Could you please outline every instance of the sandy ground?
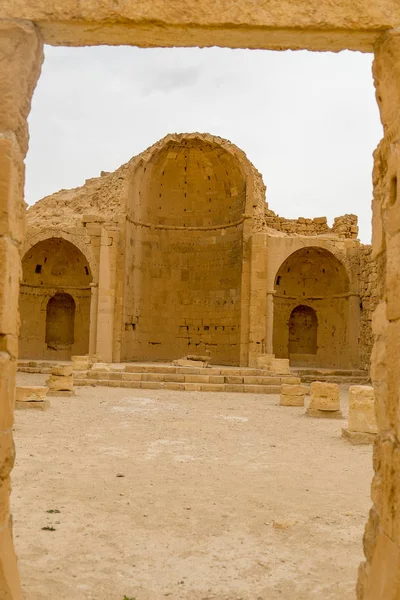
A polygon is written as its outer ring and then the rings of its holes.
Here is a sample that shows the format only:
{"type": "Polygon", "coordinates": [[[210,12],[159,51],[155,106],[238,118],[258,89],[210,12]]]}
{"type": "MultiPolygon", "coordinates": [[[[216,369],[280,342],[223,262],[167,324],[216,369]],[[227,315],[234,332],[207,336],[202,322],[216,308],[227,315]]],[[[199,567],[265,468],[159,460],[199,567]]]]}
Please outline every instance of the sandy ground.
{"type": "MultiPolygon", "coordinates": [[[[13,474],[14,533],[26,600],[137,600],[181,599],[196,600],[354,600],[357,568],[362,558],[362,534],[370,505],[369,490],[372,475],[371,446],[352,446],[339,437],[346,420],[324,420],[305,417],[303,409],[278,407],[278,396],[95,388],[78,388],[76,398],[52,398],[49,411],[17,411],[15,427],[17,462],[13,474]]],[[[18,374],[19,384],[41,383],[46,376],[18,374]]],[[[343,405],[346,414],[346,392],[342,389],[343,405]]]]}

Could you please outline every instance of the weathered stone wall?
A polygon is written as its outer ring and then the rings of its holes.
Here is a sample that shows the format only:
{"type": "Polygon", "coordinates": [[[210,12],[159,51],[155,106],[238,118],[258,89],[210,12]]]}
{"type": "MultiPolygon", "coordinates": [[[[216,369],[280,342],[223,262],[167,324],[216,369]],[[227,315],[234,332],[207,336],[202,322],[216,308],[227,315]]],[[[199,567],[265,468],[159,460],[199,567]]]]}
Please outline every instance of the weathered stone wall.
{"type": "Polygon", "coordinates": [[[40,34],[31,23],[0,21],[0,266],[0,440],[0,596],[6,600],[20,600],[22,596],[12,538],[12,525],[9,500],[10,490],[9,475],[14,463],[15,453],[12,432],[14,413],[16,362],[18,351],[19,318],[18,309],[19,283],[21,267],[19,251],[25,230],[25,208],[23,196],[24,182],[24,159],[28,146],[27,116],[29,112],[31,97],[38,78],[43,57],[43,47],[40,34]]]}
{"type": "Polygon", "coordinates": [[[373,343],[372,322],[373,314],[379,300],[378,291],[378,278],[377,265],[375,261],[372,257],[372,247],[369,245],[360,245],[360,272],[359,276],[360,298],[360,364],[362,368],[369,369],[370,365],[370,360],[373,343]]]}
{"type": "Polygon", "coordinates": [[[122,358],[126,360],[170,360],[190,353],[209,354],[214,362],[221,364],[240,364],[242,278],[244,214],[248,205],[250,211],[255,197],[248,198],[253,184],[248,186],[246,169],[256,172],[240,150],[224,140],[207,135],[194,134],[170,137],[158,144],[134,170],[128,204],[130,228],[127,237],[125,312],[122,358]]]}
{"type": "Polygon", "coordinates": [[[328,234],[335,234],[340,238],[353,239],[357,239],[358,235],[358,219],[356,215],[350,214],[334,218],[334,223],[332,227],[328,226],[326,217],[322,217],[308,218],[300,217],[296,219],[287,219],[278,215],[265,204],[264,210],[258,210],[254,219],[254,231],[265,231],[271,229],[285,233],[289,235],[295,235],[314,236],[328,234]]]}
{"type": "Polygon", "coordinates": [[[343,0],[339,3],[326,0],[319,2],[312,0],[287,0],[284,4],[279,0],[271,0],[267,3],[251,0],[236,2],[221,0],[211,3],[207,0],[190,0],[171,2],[161,2],[157,0],[141,0],[116,4],[114,0],[103,0],[99,3],[87,2],[44,0],[3,0],[0,9],[0,18],[27,19],[36,22],[40,27],[46,43],[63,45],[124,44],[143,46],[215,46],[278,49],[302,49],[336,51],[344,49],[351,49],[371,52],[376,41],[385,30],[400,27],[400,11],[397,0],[343,0]]]}
{"type": "Polygon", "coordinates": [[[359,600],[398,600],[400,587],[400,412],[400,374],[399,363],[400,341],[400,258],[400,195],[398,183],[400,172],[400,37],[399,31],[386,34],[375,48],[375,57],[373,69],[377,99],[384,131],[384,138],[374,153],[373,185],[374,183],[372,257],[376,263],[379,301],[372,320],[374,343],[371,359],[371,378],[375,393],[375,404],[378,428],[378,437],[374,447],[374,477],[371,490],[373,504],[364,536],[365,562],[360,565],[357,591],[359,600]]]}

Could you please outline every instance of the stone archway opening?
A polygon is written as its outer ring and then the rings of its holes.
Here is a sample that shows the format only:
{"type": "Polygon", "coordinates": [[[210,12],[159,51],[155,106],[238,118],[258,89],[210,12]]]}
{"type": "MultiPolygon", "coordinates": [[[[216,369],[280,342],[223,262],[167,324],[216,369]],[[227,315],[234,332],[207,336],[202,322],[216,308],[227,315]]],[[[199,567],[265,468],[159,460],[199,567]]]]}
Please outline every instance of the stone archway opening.
{"type": "Polygon", "coordinates": [[[288,348],[289,356],[301,354],[309,354],[313,355],[317,353],[317,344],[318,322],[316,311],[311,307],[304,305],[299,305],[291,312],[289,320],[289,343],[288,348]]]}
{"type": "MultiPolygon", "coordinates": [[[[128,283],[125,294],[125,313],[135,315],[135,323],[124,326],[122,360],[170,360],[190,354],[209,355],[215,364],[238,365],[240,361],[242,284],[246,198],[246,179],[241,162],[235,154],[224,147],[227,141],[207,135],[180,134],[158,144],[148,160],[139,165],[133,176],[128,201],[128,215],[127,255],[128,283]]],[[[236,154],[244,154],[235,147],[236,154]]]]}
{"type": "Polygon", "coordinates": [[[19,299],[21,319],[20,344],[20,358],[60,360],[69,360],[72,354],[84,354],[88,352],[89,345],[91,288],[92,276],[88,261],[81,251],[72,243],[62,238],[51,237],[39,242],[26,252],[22,262],[23,277],[21,282],[19,299]]]}
{"type": "Polygon", "coordinates": [[[289,358],[292,366],[350,367],[351,356],[349,346],[346,341],[347,337],[349,315],[349,278],[345,267],[341,261],[329,251],[324,248],[311,246],[303,248],[291,254],[282,264],[275,277],[273,344],[275,355],[280,358],[289,358]]]}
{"type": "Polygon", "coordinates": [[[74,300],[70,294],[62,293],[56,293],[48,302],[46,309],[46,328],[45,341],[47,348],[55,350],[70,350],[74,342],[74,330],[76,305],[74,300]]]}

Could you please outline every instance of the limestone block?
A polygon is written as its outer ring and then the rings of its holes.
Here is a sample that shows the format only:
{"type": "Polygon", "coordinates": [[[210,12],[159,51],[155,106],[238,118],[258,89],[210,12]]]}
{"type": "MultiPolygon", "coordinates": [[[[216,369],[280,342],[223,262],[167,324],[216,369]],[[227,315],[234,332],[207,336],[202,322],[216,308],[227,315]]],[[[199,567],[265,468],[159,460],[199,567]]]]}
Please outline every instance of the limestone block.
{"type": "Polygon", "coordinates": [[[302,395],[293,394],[293,395],[281,393],[280,398],[280,405],[283,406],[304,406],[304,402],[305,398],[304,392],[302,395]]]}
{"type": "Polygon", "coordinates": [[[339,390],[338,385],[334,383],[318,382],[313,382],[311,385],[311,398],[309,407],[307,411],[307,416],[329,418],[341,418],[342,416],[340,409],[339,390]]]}
{"type": "Polygon", "coordinates": [[[72,374],[68,376],[64,376],[52,375],[48,378],[46,382],[51,392],[62,391],[69,391],[73,390],[73,378],[72,374]]]}
{"type": "Polygon", "coordinates": [[[72,366],[73,365],[57,365],[52,368],[51,374],[54,376],[62,376],[66,377],[71,376],[73,371],[72,366]]]}
{"type": "Polygon", "coordinates": [[[23,198],[23,176],[22,157],[21,152],[16,140],[11,137],[0,137],[0,235],[10,235],[11,238],[19,242],[21,241],[25,230],[25,206],[23,198]]]}
{"type": "Polygon", "coordinates": [[[376,434],[364,432],[352,431],[346,428],[342,428],[342,437],[350,442],[355,445],[362,445],[375,443],[374,442],[376,438],[376,434]]]}
{"type": "Polygon", "coordinates": [[[82,371],[90,369],[92,363],[91,359],[87,356],[72,356],[71,358],[73,370],[76,371],[82,371]]]}
{"type": "Polygon", "coordinates": [[[372,386],[351,386],[349,389],[349,418],[348,427],[349,431],[363,433],[376,434],[378,430],[376,420],[375,411],[374,390],[372,386]]]}
{"type": "Polygon", "coordinates": [[[38,30],[33,24],[25,21],[19,23],[3,21],[0,25],[0,55],[3,59],[0,63],[0,96],[1,100],[0,113],[0,131],[14,131],[24,156],[28,147],[28,128],[26,120],[30,109],[30,102],[40,71],[41,64],[43,60],[43,47],[38,30]]]}
{"type": "Polygon", "coordinates": [[[281,390],[280,397],[280,406],[304,406],[304,402],[306,393],[306,389],[302,385],[294,384],[282,384],[280,390],[281,390]]]}
{"type": "Polygon", "coordinates": [[[278,359],[274,358],[270,365],[270,372],[274,374],[290,374],[290,370],[289,359],[278,359]]]}
{"type": "Polygon", "coordinates": [[[281,387],[281,394],[288,395],[297,395],[302,396],[306,395],[307,391],[306,387],[301,385],[295,384],[282,384],[281,387]]]}
{"type": "Polygon", "coordinates": [[[16,386],[16,402],[38,402],[46,400],[47,393],[49,388],[44,386],[16,386]]]}
{"type": "Polygon", "coordinates": [[[202,368],[208,367],[208,361],[207,363],[199,360],[190,360],[185,358],[183,359],[178,359],[173,361],[173,364],[177,366],[201,367],[202,368]]]}
{"type": "Polygon", "coordinates": [[[24,410],[28,409],[32,409],[39,410],[43,411],[48,409],[50,405],[49,400],[45,399],[47,400],[37,401],[24,401],[22,402],[16,401],[15,405],[15,409],[18,410],[24,409],[24,410]]]}
{"type": "Polygon", "coordinates": [[[277,359],[274,354],[264,354],[257,357],[256,363],[257,368],[268,370],[270,372],[276,374],[290,374],[289,359],[277,359]]]}
{"type": "Polygon", "coordinates": [[[98,362],[97,362],[93,364],[91,368],[92,371],[110,371],[110,367],[108,363],[98,362]]]}
{"type": "Polygon", "coordinates": [[[265,369],[269,370],[271,364],[275,357],[275,355],[273,354],[264,354],[259,356],[258,356],[256,361],[257,367],[258,368],[265,369]]]}

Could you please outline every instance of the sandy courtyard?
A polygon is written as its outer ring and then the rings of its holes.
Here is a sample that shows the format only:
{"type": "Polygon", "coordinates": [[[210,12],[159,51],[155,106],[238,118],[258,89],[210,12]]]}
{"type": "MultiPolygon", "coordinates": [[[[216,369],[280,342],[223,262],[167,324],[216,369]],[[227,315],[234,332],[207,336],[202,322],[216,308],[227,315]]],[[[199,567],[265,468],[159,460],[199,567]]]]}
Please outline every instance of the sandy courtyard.
{"type": "MultiPolygon", "coordinates": [[[[12,479],[12,498],[15,539],[26,600],[125,600],[189,599],[194,600],[354,600],[357,568],[362,558],[362,535],[370,504],[369,491],[372,475],[371,446],[352,446],[339,437],[344,421],[305,418],[303,409],[278,407],[279,396],[95,388],[78,388],[75,398],[52,398],[48,412],[16,411],[15,433],[17,460],[12,479]]],[[[46,377],[18,374],[19,383],[41,383],[46,377]]]]}

